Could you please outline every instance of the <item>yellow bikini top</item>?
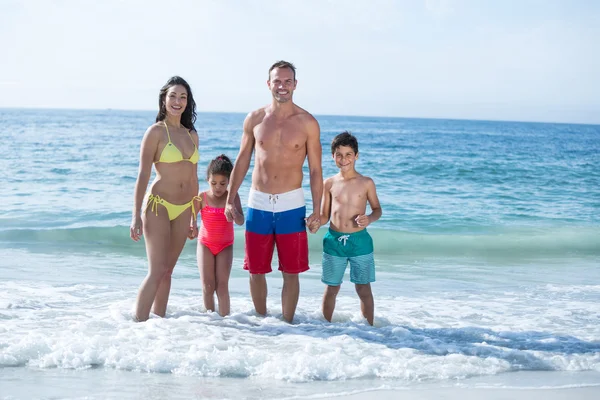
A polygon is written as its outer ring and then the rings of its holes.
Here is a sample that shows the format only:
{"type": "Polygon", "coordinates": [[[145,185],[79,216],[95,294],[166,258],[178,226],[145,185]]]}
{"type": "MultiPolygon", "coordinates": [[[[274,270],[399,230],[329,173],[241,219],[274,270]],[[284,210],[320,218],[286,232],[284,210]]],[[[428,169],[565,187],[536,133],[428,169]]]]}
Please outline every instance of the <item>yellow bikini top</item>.
{"type": "Polygon", "coordinates": [[[168,136],[169,140],[167,144],[163,149],[159,159],[157,162],[168,163],[174,163],[182,161],[187,161],[197,165],[199,158],[199,153],[197,148],[195,144],[189,131],[188,130],[188,134],[192,140],[194,144],[194,151],[189,159],[184,159],[182,153],[171,141],[170,135],[167,124],[163,120],[168,136]]]}

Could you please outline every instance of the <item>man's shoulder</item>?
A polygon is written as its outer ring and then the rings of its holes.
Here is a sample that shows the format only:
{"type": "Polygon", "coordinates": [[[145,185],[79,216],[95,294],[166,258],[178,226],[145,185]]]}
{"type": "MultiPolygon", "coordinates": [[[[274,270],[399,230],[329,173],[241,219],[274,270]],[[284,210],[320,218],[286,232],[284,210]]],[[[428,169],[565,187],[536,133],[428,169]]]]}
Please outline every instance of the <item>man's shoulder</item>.
{"type": "Polygon", "coordinates": [[[245,118],[244,125],[247,128],[252,128],[259,124],[265,117],[267,109],[268,106],[265,106],[258,109],[252,111],[247,114],[245,118]]]}
{"type": "Polygon", "coordinates": [[[246,117],[246,119],[255,120],[262,119],[265,117],[267,110],[268,106],[263,106],[248,113],[246,117]]]}
{"type": "Polygon", "coordinates": [[[315,117],[309,112],[296,104],[294,104],[296,113],[295,111],[294,117],[302,121],[303,123],[308,124],[318,124],[318,123],[315,117]]]}

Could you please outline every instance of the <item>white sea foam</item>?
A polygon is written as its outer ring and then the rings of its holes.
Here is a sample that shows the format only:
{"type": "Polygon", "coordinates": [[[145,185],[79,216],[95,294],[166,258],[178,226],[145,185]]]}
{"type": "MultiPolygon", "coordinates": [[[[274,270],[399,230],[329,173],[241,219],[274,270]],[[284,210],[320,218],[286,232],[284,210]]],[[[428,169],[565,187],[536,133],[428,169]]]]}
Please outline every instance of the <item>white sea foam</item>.
{"type": "MultiPolygon", "coordinates": [[[[433,292],[419,296],[376,295],[376,327],[368,326],[360,314],[358,300],[350,288],[340,294],[332,323],[326,322],[319,313],[321,286],[305,284],[305,296],[301,297],[294,325],[286,324],[281,317],[278,287],[274,278],[269,299],[269,316],[263,318],[255,315],[249,295],[232,291],[232,316],[224,318],[204,311],[199,291],[186,288],[198,284],[196,279],[177,289],[181,281],[175,281],[167,318],[152,318],[145,323],[135,323],[131,317],[136,286],[79,284],[65,285],[10,281],[0,283],[0,367],[83,369],[97,367],[125,370],[170,373],[183,376],[259,378],[293,382],[383,379],[401,382],[450,381],[514,371],[600,371],[600,331],[595,286],[583,286],[566,296],[547,285],[536,286],[533,290],[493,292],[433,292]]],[[[243,287],[245,280],[231,285],[243,287]]]]}

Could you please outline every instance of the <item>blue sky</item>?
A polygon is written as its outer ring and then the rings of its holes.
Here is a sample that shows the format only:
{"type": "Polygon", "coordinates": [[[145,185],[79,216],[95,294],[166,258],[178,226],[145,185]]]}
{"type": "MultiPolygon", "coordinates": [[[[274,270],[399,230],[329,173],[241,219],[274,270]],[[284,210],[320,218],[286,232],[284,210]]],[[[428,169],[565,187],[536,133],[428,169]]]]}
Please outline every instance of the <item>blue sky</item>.
{"type": "Polygon", "coordinates": [[[172,75],[181,75],[191,84],[200,111],[247,112],[271,101],[266,85],[267,70],[274,61],[284,59],[296,63],[298,84],[294,100],[313,114],[324,114],[600,123],[600,1],[588,0],[396,0],[334,0],[274,1],[182,0],[178,1],[130,0],[79,1],[75,0],[0,0],[0,35],[3,45],[0,66],[0,107],[156,109],[158,88],[172,75]]]}

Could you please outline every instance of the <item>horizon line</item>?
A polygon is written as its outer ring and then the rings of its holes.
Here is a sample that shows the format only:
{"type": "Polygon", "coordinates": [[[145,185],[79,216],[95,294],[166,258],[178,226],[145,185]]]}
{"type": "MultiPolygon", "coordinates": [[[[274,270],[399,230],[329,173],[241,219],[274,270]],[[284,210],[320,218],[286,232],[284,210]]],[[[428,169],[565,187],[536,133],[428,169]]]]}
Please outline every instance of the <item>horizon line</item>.
{"type": "MultiPolygon", "coordinates": [[[[490,122],[528,123],[535,124],[552,124],[575,125],[600,126],[600,122],[576,122],[554,121],[521,120],[499,119],[462,118],[450,117],[419,117],[399,116],[377,115],[355,115],[333,114],[326,114],[312,113],[310,115],[328,117],[343,117],[366,118],[408,119],[417,120],[436,120],[459,121],[490,122]]],[[[50,107],[24,107],[0,107],[0,110],[44,110],[67,111],[114,111],[137,112],[156,112],[156,110],[146,109],[112,108],[108,107],[104,108],[72,108],[50,107]]],[[[197,114],[248,114],[248,112],[230,111],[211,111],[205,110],[203,111],[197,111],[197,114]]]]}

